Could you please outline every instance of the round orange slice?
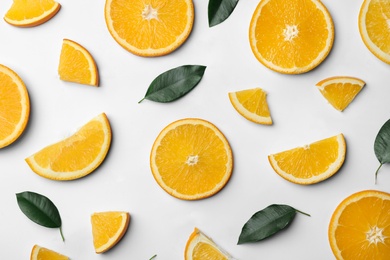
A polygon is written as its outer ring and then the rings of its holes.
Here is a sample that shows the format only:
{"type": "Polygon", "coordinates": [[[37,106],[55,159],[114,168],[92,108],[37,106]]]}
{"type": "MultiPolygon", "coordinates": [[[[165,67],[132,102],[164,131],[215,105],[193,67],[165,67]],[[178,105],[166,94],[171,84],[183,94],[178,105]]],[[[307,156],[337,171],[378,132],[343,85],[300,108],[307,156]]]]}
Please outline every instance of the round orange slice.
{"type": "Polygon", "coordinates": [[[30,260],[68,260],[70,259],[66,256],[58,253],[52,250],[36,245],[34,245],[30,256],[30,260]]]}
{"type": "Polygon", "coordinates": [[[223,188],[227,183],[232,173],[233,163],[233,158],[230,146],[226,138],[218,128],[209,122],[201,119],[191,118],[176,121],[170,124],[162,130],[156,139],[153,145],[150,157],[150,164],[153,175],[158,184],[168,193],[177,198],[187,200],[194,200],[206,198],[215,194],[223,188]]]}

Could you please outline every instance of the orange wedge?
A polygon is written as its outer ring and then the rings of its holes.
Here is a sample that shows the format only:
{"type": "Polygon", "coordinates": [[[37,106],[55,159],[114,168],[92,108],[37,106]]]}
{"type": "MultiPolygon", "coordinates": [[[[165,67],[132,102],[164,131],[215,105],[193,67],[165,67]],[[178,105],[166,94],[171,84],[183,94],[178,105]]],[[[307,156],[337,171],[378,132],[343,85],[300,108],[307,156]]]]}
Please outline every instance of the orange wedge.
{"type": "Polygon", "coordinates": [[[2,148],[9,145],[19,138],[19,137],[23,132],[29,120],[30,107],[29,96],[25,84],[17,74],[9,68],[0,64],[0,140],[0,148],[2,148]]]}
{"type": "Polygon", "coordinates": [[[13,4],[4,16],[4,20],[8,23],[15,26],[22,27],[30,27],[39,25],[47,21],[53,17],[58,12],[60,8],[60,4],[52,0],[13,0],[13,4]]]}
{"type": "Polygon", "coordinates": [[[328,55],[333,45],[334,37],[334,30],[332,18],[324,5],[318,0],[261,0],[258,5],[253,15],[250,23],[249,34],[250,46],[256,58],[265,66],[277,72],[289,74],[297,74],[307,72],[318,66],[328,55]]]}
{"type": "Polygon", "coordinates": [[[345,140],[343,135],[339,134],[310,144],[267,156],[269,161],[275,172],[285,179],[294,183],[306,185],[320,182],[334,175],[340,168],[345,160],[346,148],[345,140]]]}
{"type": "Polygon", "coordinates": [[[249,89],[235,92],[228,93],[230,101],[237,112],[247,119],[253,122],[260,124],[264,124],[268,125],[272,124],[272,121],[267,102],[266,97],[267,93],[260,88],[253,89],[249,89]]]}
{"type": "Polygon", "coordinates": [[[68,39],[64,39],[63,41],[58,70],[59,75],[61,80],[67,81],[94,86],[98,86],[99,76],[96,64],[93,58],[89,52],[84,47],[77,43],[68,39]]]}
{"type": "Polygon", "coordinates": [[[66,256],[58,253],[49,249],[36,245],[34,245],[30,256],[30,260],[69,260],[69,257],[66,256]]]}
{"type": "Polygon", "coordinates": [[[194,19],[194,9],[192,0],[176,0],[172,1],[160,0],[135,0],[131,1],[125,0],[106,0],[105,9],[105,18],[108,29],[113,38],[124,48],[134,54],[141,56],[160,56],[168,54],[175,50],[183,44],[191,33],[194,19]]]}
{"type": "Polygon", "coordinates": [[[321,93],[336,110],[342,111],[350,104],[365,85],[365,82],[357,78],[352,77],[340,76],[327,78],[321,81],[316,84],[321,93]]]}
{"type": "Polygon", "coordinates": [[[222,189],[227,183],[232,173],[233,163],[232,151],[228,142],[220,130],[215,126],[209,122],[201,119],[191,118],[176,121],[170,124],[162,130],[156,139],[153,145],[150,157],[150,164],[153,175],[158,184],[168,193],[174,197],[186,200],[196,200],[212,196],[222,189]]]}
{"type": "Polygon", "coordinates": [[[94,248],[96,253],[103,253],[107,251],[117,244],[122,238],[126,232],[128,228],[130,220],[130,215],[128,212],[114,211],[107,212],[103,212],[93,213],[91,216],[91,220],[93,239],[94,248]]]}
{"type": "Polygon", "coordinates": [[[389,259],[390,255],[390,219],[389,215],[390,209],[390,194],[384,192],[373,190],[365,190],[353,194],[346,198],[338,205],[331,218],[328,231],[328,236],[331,248],[337,260],[364,260],[368,259],[383,260],[389,259]]]}
{"type": "Polygon", "coordinates": [[[54,144],[48,146],[27,158],[26,161],[32,170],[39,175],[46,178],[54,180],[71,180],[83,177],[94,171],[104,160],[108,152],[111,141],[111,129],[108,119],[104,113],[102,113],[90,121],[69,137],[54,144]]]}

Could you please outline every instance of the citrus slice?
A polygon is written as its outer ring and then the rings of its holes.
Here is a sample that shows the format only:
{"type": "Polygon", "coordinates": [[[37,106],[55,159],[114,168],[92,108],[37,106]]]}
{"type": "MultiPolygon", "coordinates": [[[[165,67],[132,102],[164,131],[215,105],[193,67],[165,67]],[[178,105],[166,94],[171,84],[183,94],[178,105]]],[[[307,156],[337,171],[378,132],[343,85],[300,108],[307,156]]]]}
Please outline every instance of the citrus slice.
{"type": "Polygon", "coordinates": [[[264,124],[268,125],[272,124],[272,121],[267,102],[266,97],[267,93],[260,88],[256,88],[254,89],[250,89],[234,92],[229,92],[229,98],[233,106],[237,111],[240,114],[247,119],[253,122],[260,124],[264,124]]]}
{"type": "Polygon", "coordinates": [[[378,58],[383,61],[390,64],[390,32],[389,28],[390,14],[390,6],[388,0],[365,0],[362,5],[360,10],[359,17],[359,31],[362,39],[367,48],[378,58]]]}
{"type": "Polygon", "coordinates": [[[108,29],[113,38],[124,48],[134,54],[141,56],[161,56],[172,52],[184,43],[190,34],[192,30],[194,18],[194,9],[192,0],[177,0],[173,1],[159,0],[150,1],[140,0],[126,1],[128,0],[106,0],[105,9],[105,18],[108,29]]]}
{"type": "Polygon", "coordinates": [[[384,192],[373,190],[366,190],[352,194],[341,202],[335,210],[331,218],[328,231],[328,236],[331,248],[337,260],[363,260],[367,259],[384,260],[389,259],[390,253],[390,220],[389,216],[390,210],[390,194],[384,192]]]}
{"type": "Polygon", "coordinates": [[[19,138],[19,137],[23,132],[29,120],[30,106],[29,98],[27,90],[23,81],[16,73],[6,66],[0,64],[0,140],[0,148],[2,148],[9,145],[19,138]]]}
{"type": "Polygon", "coordinates": [[[58,70],[59,75],[61,80],[67,81],[94,86],[98,86],[99,76],[96,64],[93,58],[89,52],[84,47],[77,43],[73,41],[68,39],[64,39],[63,41],[58,70]]]}
{"type": "Polygon", "coordinates": [[[215,126],[209,122],[201,119],[191,118],[176,121],[170,124],[162,130],[156,139],[153,145],[150,157],[151,170],[156,181],[166,192],[175,197],[186,200],[196,200],[212,196],[222,189],[226,184],[231,176],[233,165],[233,158],[231,149],[228,142],[220,130],[215,126]]]}
{"type": "Polygon", "coordinates": [[[94,213],[91,216],[91,220],[93,240],[94,247],[96,253],[103,253],[107,251],[117,244],[122,238],[126,232],[128,228],[130,220],[130,215],[128,212],[114,211],[110,211],[106,212],[102,212],[94,213]]]}
{"type": "Polygon", "coordinates": [[[197,228],[195,228],[193,232],[190,236],[187,242],[185,249],[185,260],[226,260],[233,259],[228,253],[219,247],[216,243],[197,228]]]}
{"type": "Polygon", "coordinates": [[[36,245],[34,245],[30,256],[30,260],[69,260],[69,257],[66,256],[58,253],[49,249],[36,245]]]}
{"type": "Polygon", "coordinates": [[[102,113],[94,118],[69,137],[46,147],[27,158],[26,161],[32,170],[39,175],[46,178],[54,180],[71,180],[83,177],[94,171],[104,160],[108,152],[111,141],[111,129],[108,119],[104,113],[102,113]]]}
{"type": "Polygon", "coordinates": [[[22,27],[28,27],[37,26],[47,21],[53,17],[60,9],[60,4],[52,0],[13,0],[13,4],[4,16],[4,20],[8,23],[15,26],[22,27]]]}
{"type": "Polygon", "coordinates": [[[334,175],[340,168],[344,162],[346,151],[346,146],[343,134],[341,134],[321,140],[320,140],[310,144],[274,154],[269,155],[268,158],[271,165],[275,172],[285,179],[294,183],[306,185],[320,182],[334,175]]]}
{"type": "Polygon", "coordinates": [[[261,0],[258,5],[253,15],[250,23],[249,34],[250,46],[256,58],[265,66],[275,71],[288,74],[297,74],[306,72],[311,70],[320,64],[328,55],[333,45],[334,37],[334,30],[332,18],[324,5],[318,0],[261,0]]]}
{"type": "Polygon", "coordinates": [[[316,84],[321,93],[336,110],[342,111],[349,105],[364,86],[365,82],[357,78],[352,77],[340,76],[333,77],[327,78],[321,81],[316,84]]]}

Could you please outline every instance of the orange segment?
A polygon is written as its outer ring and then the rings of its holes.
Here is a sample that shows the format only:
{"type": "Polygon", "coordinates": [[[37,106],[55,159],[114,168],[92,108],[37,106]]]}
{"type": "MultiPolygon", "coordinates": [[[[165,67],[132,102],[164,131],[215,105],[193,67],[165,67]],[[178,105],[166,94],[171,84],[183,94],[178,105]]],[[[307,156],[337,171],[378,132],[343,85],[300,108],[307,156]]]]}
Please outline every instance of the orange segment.
{"type": "Polygon", "coordinates": [[[106,0],[105,11],[105,18],[108,29],[114,39],[125,49],[137,55],[144,56],[159,56],[167,54],[173,51],[183,44],[188,37],[192,29],[194,18],[194,9],[192,0],[176,0],[172,1],[160,0],[135,0],[131,1],[123,0],[106,0]]]}
{"type": "Polygon", "coordinates": [[[34,245],[30,256],[30,260],[69,260],[69,257],[66,256],[58,253],[49,249],[36,245],[34,245]]]}
{"type": "Polygon", "coordinates": [[[389,216],[390,208],[390,194],[384,192],[373,190],[365,190],[353,194],[346,198],[338,205],[333,214],[329,223],[328,236],[331,248],[335,256],[339,260],[358,260],[369,259],[384,260],[389,259],[390,253],[390,220],[389,216]]]}
{"type": "Polygon", "coordinates": [[[108,152],[111,141],[111,129],[108,119],[104,112],[87,123],[71,136],[54,144],[48,146],[27,158],[26,161],[32,170],[39,175],[46,178],[54,180],[71,180],[83,177],[94,171],[104,160],[108,152]]]}
{"type": "Polygon", "coordinates": [[[13,71],[7,67],[0,64],[0,136],[0,148],[2,148],[9,145],[19,138],[19,137],[23,132],[29,120],[30,106],[28,93],[24,83],[20,77],[13,71]]]}
{"type": "Polygon", "coordinates": [[[327,78],[321,81],[316,84],[321,93],[336,110],[342,111],[349,105],[364,86],[365,82],[357,78],[351,77],[339,76],[327,78]]]}
{"type": "Polygon", "coordinates": [[[58,12],[60,8],[60,4],[52,0],[13,0],[13,4],[4,16],[4,20],[8,23],[15,26],[22,27],[30,27],[39,25],[49,20],[58,12]]]}
{"type": "Polygon", "coordinates": [[[61,80],[67,81],[94,86],[98,86],[99,75],[95,61],[91,55],[84,47],[77,43],[68,39],[64,39],[63,42],[58,70],[59,75],[61,80]]]}
{"type": "Polygon", "coordinates": [[[320,182],[334,175],[340,168],[344,162],[346,151],[346,146],[344,136],[340,134],[310,144],[267,156],[269,161],[275,172],[285,179],[294,183],[306,185],[320,182]]]}
{"type": "Polygon", "coordinates": [[[117,244],[122,238],[126,232],[128,228],[130,220],[130,215],[128,212],[114,211],[107,212],[103,212],[93,213],[91,216],[91,220],[93,240],[94,247],[96,253],[103,253],[107,251],[117,244]]]}
{"type": "Polygon", "coordinates": [[[151,170],[156,181],[166,192],[177,198],[188,200],[193,200],[205,198],[214,195],[224,187],[228,181],[231,175],[233,166],[233,159],[230,145],[220,130],[215,126],[209,122],[201,119],[189,118],[173,122],[163,129],[156,139],[153,145],[150,157],[151,170]]]}
{"type": "Polygon", "coordinates": [[[297,74],[306,72],[311,70],[320,64],[328,55],[333,45],[334,35],[333,21],[326,7],[318,0],[261,0],[258,5],[254,13],[250,24],[249,35],[250,45],[255,56],[262,64],[271,69],[278,72],[290,74],[297,74]]]}
{"type": "Polygon", "coordinates": [[[230,101],[237,112],[247,119],[253,122],[260,124],[264,124],[268,125],[272,124],[272,121],[267,102],[266,97],[267,93],[260,88],[253,89],[249,89],[235,92],[228,93],[230,101]]]}

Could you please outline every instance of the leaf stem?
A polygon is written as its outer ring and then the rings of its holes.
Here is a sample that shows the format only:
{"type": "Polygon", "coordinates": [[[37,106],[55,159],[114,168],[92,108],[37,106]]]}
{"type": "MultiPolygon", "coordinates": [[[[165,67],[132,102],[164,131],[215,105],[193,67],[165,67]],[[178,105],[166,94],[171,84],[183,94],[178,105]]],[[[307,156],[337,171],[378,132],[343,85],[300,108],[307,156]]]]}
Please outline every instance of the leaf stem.
{"type": "Polygon", "coordinates": [[[62,226],[59,227],[60,232],[63,242],[65,242],[65,240],[62,230],[62,226]]]}
{"type": "Polygon", "coordinates": [[[375,184],[377,184],[377,176],[380,169],[382,167],[383,163],[380,163],[380,164],[378,168],[375,173],[375,184]]]}
{"type": "Polygon", "coordinates": [[[148,260],[150,260],[154,259],[157,255],[156,253],[154,256],[153,256],[148,260]]]}
{"type": "Polygon", "coordinates": [[[138,104],[142,102],[145,98],[145,97],[141,99],[138,103],[138,104]]]}
{"type": "Polygon", "coordinates": [[[295,211],[304,215],[311,217],[311,215],[302,211],[295,209],[295,211]]]}

